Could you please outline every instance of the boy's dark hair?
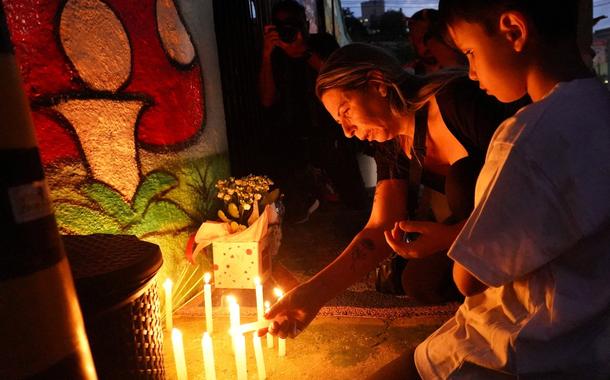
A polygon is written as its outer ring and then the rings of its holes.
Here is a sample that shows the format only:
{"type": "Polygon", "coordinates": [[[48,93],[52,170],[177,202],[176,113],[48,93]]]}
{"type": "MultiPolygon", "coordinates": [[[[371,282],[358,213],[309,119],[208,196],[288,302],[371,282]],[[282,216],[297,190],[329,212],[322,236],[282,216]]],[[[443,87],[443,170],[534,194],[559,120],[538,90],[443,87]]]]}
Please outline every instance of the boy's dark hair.
{"type": "Polygon", "coordinates": [[[530,20],[537,33],[543,40],[553,42],[576,39],[578,18],[578,0],[445,0],[439,0],[439,10],[441,19],[449,25],[459,20],[481,24],[489,34],[494,34],[497,30],[499,16],[504,12],[513,10],[520,12],[530,20]]]}
{"type": "Polygon", "coordinates": [[[410,21],[416,21],[437,22],[438,20],[438,12],[436,9],[426,8],[427,9],[422,9],[414,13],[413,14],[412,16],[407,19],[410,21]]]}

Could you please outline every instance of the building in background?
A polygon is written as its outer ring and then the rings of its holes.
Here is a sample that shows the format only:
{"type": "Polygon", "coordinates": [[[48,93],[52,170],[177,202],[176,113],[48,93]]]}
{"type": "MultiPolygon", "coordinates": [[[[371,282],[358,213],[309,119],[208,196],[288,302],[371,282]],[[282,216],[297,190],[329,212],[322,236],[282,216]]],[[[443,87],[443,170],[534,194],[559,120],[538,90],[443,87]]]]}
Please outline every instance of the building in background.
{"type": "Polygon", "coordinates": [[[381,17],[385,11],[385,4],[384,0],[371,0],[369,1],[365,1],[361,3],[361,8],[362,18],[366,24],[370,20],[376,18],[381,17]]]}

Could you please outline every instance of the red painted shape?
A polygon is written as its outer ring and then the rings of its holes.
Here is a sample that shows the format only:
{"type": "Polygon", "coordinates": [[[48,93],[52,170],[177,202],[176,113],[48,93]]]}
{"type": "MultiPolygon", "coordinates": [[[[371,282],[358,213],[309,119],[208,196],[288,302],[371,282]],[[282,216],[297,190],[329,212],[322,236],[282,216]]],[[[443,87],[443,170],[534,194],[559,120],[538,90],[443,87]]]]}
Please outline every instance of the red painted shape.
{"type": "Polygon", "coordinates": [[[252,250],[251,249],[247,249],[246,252],[247,255],[252,255],[252,250]]]}
{"type": "Polygon", "coordinates": [[[72,159],[80,154],[74,142],[74,137],[70,130],[63,126],[53,114],[40,111],[32,114],[34,124],[37,128],[36,129],[37,138],[42,160],[44,162],[53,162],[66,159],[72,159]]]}
{"type": "MultiPolygon", "coordinates": [[[[107,97],[121,99],[127,96],[147,101],[149,106],[144,110],[136,128],[137,144],[154,149],[182,149],[191,144],[194,138],[203,126],[204,114],[204,101],[202,71],[198,59],[187,68],[171,63],[159,40],[155,15],[156,0],[125,1],[121,0],[104,0],[106,4],[114,11],[126,30],[132,48],[132,73],[124,89],[107,97]]],[[[64,119],[49,117],[48,106],[59,96],[69,99],[75,97],[87,98],[93,93],[82,82],[61,48],[58,33],[59,11],[63,0],[2,0],[26,93],[32,102],[35,125],[38,139],[46,142],[40,146],[44,164],[65,158],[80,159],[76,137],[65,131],[70,125],[59,126],[66,123],[64,119]],[[62,143],[49,144],[57,138],[62,143]]]]}

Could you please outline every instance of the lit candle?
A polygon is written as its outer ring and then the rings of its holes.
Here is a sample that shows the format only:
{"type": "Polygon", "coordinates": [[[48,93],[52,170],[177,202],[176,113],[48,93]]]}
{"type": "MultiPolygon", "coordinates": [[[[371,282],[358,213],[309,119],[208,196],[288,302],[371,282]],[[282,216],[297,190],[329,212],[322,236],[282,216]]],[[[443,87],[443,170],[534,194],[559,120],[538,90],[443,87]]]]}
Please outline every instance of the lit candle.
{"type": "Polygon", "coordinates": [[[173,325],[172,312],[173,314],[172,299],[172,288],[173,284],[171,279],[167,278],[164,283],[163,286],[165,290],[165,302],[166,324],[167,332],[172,331],[173,325]]]}
{"type": "Polygon", "coordinates": [[[253,345],[254,349],[257,368],[258,378],[260,380],[266,379],[266,371],[262,349],[261,340],[256,331],[253,334],[253,345]]]}
{"type": "Polygon", "coordinates": [[[172,342],[175,362],[177,375],[177,380],[187,380],[187,376],[186,363],[183,344],[183,339],[182,334],[179,329],[173,328],[172,331],[172,342]]]}
{"type": "MultiPolygon", "coordinates": [[[[286,356],[286,339],[285,339],[278,337],[278,356],[282,357],[286,356]]],[[[274,292],[278,298],[280,300],[283,296],[283,292],[282,290],[278,288],[274,288],[274,292]]]]}
{"type": "Polygon", "coordinates": [[[286,356],[286,339],[285,339],[278,337],[278,356],[282,357],[286,356]]]}
{"type": "Polygon", "coordinates": [[[235,331],[239,328],[240,324],[240,309],[239,305],[236,300],[234,296],[228,296],[227,299],[229,305],[230,327],[231,331],[235,331]]]}
{"type": "Polygon", "coordinates": [[[239,325],[236,329],[231,328],[230,331],[231,335],[235,333],[236,334],[243,334],[254,331],[257,331],[261,329],[265,328],[269,326],[269,323],[265,320],[261,321],[257,321],[239,325]]]}
{"type": "Polygon", "coordinates": [[[235,358],[237,374],[237,380],[247,380],[247,372],[246,353],[245,338],[243,334],[236,334],[233,339],[235,347],[235,358]]]}
{"type": "Polygon", "coordinates": [[[214,358],[214,354],[212,342],[211,338],[208,332],[205,332],[202,338],[202,345],[204,364],[205,372],[205,376],[206,380],[216,380],[216,376],[214,358]]]}
{"type": "Polygon", "coordinates": [[[264,308],[263,303],[264,305],[263,296],[263,287],[262,285],[259,277],[255,277],[254,281],[255,283],[256,297],[257,313],[257,317],[259,321],[264,320],[264,308]]]}
{"type": "MultiPolygon", "coordinates": [[[[274,346],[274,336],[269,333],[266,334],[267,344],[267,348],[273,348],[274,346]]],[[[265,301],[264,306],[265,304],[265,311],[268,312],[270,308],[270,303],[269,301],[265,301]]]]}
{"type": "Polygon", "coordinates": [[[211,275],[208,271],[204,275],[204,302],[206,321],[206,328],[208,333],[211,334],[213,333],[212,310],[211,287],[209,283],[211,275]]]}
{"type": "Polygon", "coordinates": [[[227,296],[227,301],[229,306],[230,328],[229,332],[232,338],[232,345],[234,353],[237,355],[236,338],[239,334],[235,332],[238,330],[240,323],[240,312],[239,305],[236,300],[234,296],[227,296]]]}

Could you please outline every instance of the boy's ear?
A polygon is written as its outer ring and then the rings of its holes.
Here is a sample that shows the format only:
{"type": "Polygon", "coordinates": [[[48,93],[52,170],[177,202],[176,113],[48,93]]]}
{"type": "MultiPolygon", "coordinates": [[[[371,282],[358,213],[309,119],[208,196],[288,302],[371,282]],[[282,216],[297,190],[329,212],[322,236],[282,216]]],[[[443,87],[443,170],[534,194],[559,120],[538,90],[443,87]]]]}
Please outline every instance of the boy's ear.
{"type": "Polygon", "coordinates": [[[382,97],[387,97],[387,86],[385,83],[384,76],[382,72],[378,70],[372,70],[367,73],[367,78],[370,85],[376,90],[377,90],[382,97]]]}
{"type": "Polygon", "coordinates": [[[500,15],[499,22],[499,31],[509,42],[515,52],[521,52],[523,49],[529,37],[529,26],[526,18],[522,13],[514,11],[508,11],[500,15]]]}

